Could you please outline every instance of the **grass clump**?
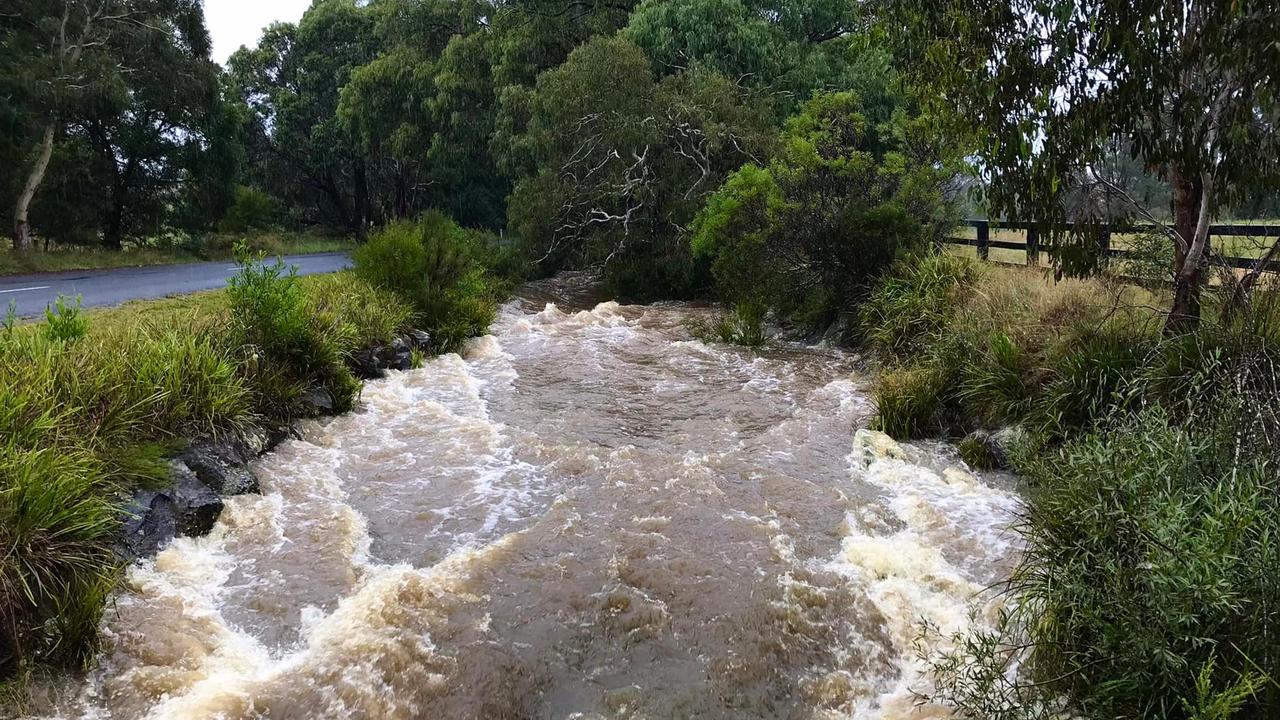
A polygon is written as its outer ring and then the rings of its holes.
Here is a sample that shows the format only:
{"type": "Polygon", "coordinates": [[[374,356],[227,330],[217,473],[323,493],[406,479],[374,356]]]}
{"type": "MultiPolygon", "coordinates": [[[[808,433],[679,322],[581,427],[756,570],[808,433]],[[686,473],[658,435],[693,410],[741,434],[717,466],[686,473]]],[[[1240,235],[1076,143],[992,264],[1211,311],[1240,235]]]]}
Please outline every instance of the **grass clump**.
{"type": "Polygon", "coordinates": [[[994,632],[979,632],[957,638],[959,650],[934,659],[941,696],[970,717],[1017,718],[1063,717],[1068,710],[1084,718],[1264,718],[1280,713],[1280,646],[1275,635],[1280,619],[1280,492],[1275,467],[1253,441],[1240,442],[1237,410],[1217,411],[1193,430],[1161,408],[1151,408],[1134,415],[1124,415],[1023,466],[1033,489],[1020,531],[1028,548],[1010,583],[1013,605],[994,632]]]}
{"type": "Polygon", "coordinates": [[[948,375],[944,369],[931,364],[923,363],[896,368],[883,373],[873,393],[879,411],[874,421],[876,428],[894,437],[918,437],[933,433],[946,424],[943,418],[947,396],[948,375]]]}
{"type": "Polygon", "coordinates": [[[763,326],[764,318],[764,309],[760,304],[747,302],[734,305],[730,311],[710,321],[694,322],[689,325],[690,331],[703,342],[718,342],[756,348],[763,347],[768,340],[763,326]]]}
{"type": "Polygon", "coordinates": [[[21,677],[37,665],[78,666],[91,658],[103,605],[115,582],[119,563],[113,549],[125,502],[133,488],[167,483],[165,457],[190,437],[238,433],[252,423],[283,423],[299,410],[298,397],[317,386],[331,393],[338,409],[351,406],[361,387],[345,364],[357,349],[386,342],[408,329],[414,310],[397,296],[348,273],[300,278],[280,263],[265,263],[242,252],[240,271],[226,291],[140,303],[88,314],[62,300],[41,324],[19,325],[11,312],[0,328],[0,677],[21,677]]]}
{"type": "Polygon", "coordinates": [[[403,221],[386,226],[374,234],[354,255],[355,273],[374,286],[392,291],[412,304],[414,323],[432,335],[437,348],[446,352],[457,350],[466,339],[484,333],[493,319],[498,303],[507,291],[506,283],[492,275],[482,262],[484,258],[500,257],[442,213],[432,211],[413,222],[403,221]]]}
{"type": "Polygon", "coordinates": [[[865,339],[871,348],[890,358],[906,358],[922,353],[946,331],[957,308],[974,289],[980,276],[980,267],[972,260],[944,254],[912,256],[897,263],[891,271],[875,285],[858,312],[865,339]]]}
{"type": "Polygon", "coordinates": [[[233,332],[238,342],[249,354],[251,372],[260,371],[269,376],[271,381],[260,384],[276,391],[263,404],[281,403],[270,410],[286,418],[296,409],[291,404],[310,387],[322,387],[333,399],[335,409],[342,413],[354,406],[361,386],[344,361],[355,344],[351,325],[343,322],[333,313],[309,306],[295,269],[286,267],[281,260],[268,264],[242,250],[238,258],[240,272],[231,280],[227,291],[230,302],[233,332]]]}

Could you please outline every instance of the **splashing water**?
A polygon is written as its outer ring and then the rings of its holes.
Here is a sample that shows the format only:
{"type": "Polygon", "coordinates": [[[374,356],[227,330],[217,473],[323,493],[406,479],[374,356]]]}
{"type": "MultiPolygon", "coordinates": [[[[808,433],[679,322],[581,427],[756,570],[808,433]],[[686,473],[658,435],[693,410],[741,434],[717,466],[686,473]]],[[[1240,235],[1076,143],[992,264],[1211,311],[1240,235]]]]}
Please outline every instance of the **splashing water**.
{"type": "Polygon", "coordinates": [[[968,473],[944,449],[906,446],[861,430],[872,409],[851,360],[834,351],[794,348],[758,352],[693,341],[683,323],[706,310],[683,306],[631,307],[605,303],[574,311],[570,295],[552,282],[528,287],[466,351],[368,385],[358,412],[317,424],[257,462],[264,494],[233,498],[210,537],[176,540],[154,559],[133,565],[104,622],[106,651],[100,666],[40,714],[58,718],[407,718],[939,717],[946,708],[916,706],[911,689],[928,689],[914,647],[922,619],[949,633],[967,626],[970,599],[1006,571],[1017,549],[1005,532],[1018,506],[1006,483],[968,473]]]}

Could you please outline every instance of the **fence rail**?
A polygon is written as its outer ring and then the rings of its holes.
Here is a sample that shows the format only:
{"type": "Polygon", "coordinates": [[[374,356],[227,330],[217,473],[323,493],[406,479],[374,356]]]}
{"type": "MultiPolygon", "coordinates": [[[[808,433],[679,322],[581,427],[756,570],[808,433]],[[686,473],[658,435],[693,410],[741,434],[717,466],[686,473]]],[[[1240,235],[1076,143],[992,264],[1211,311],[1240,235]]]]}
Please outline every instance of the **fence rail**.
{"type": "MultiPolygon", "coordinates": [[[[976,237],[950,237],[946,239],[952,244],[975,246],[979,260],[989,260],[989,250],[993,248],[1027,252],[1027,264],[1038,265],[1041,249],[1040,240],[1040,226],[1035,222],[1013,221],[997,223],[985,220],[967,220],[963,225],[974,229],[976,237]],[[990,234],[992,230],[1024,232],[1025,240],[1021,242],[991,239],[990,234]]],[[[1237,237],[1262,238],[1280,238],[1280,225],[1216,224],[1209,227],[1210,238],[1237,237]]],[[[1112,247],[1112,228],[1108,225],[1096,226],[1099,233],[1098,241],[1108,257],[1122,257],[1132,254],[1129,249],[1112,247]]],[[[1228,266],[1239,269],[1253,269],[1258,263],[1260,258],[1228,255],[1215,255],[1217,259],[1228,266]]],[[[1151,224],[1134,224],[1117,228],[1121,235],[1140,234],[1160,230],[1159,226],[1151,224]]],[[[1280,259],[1269,261],[1262,269],[1267,272],[1280,272],[1280,259]]]]}

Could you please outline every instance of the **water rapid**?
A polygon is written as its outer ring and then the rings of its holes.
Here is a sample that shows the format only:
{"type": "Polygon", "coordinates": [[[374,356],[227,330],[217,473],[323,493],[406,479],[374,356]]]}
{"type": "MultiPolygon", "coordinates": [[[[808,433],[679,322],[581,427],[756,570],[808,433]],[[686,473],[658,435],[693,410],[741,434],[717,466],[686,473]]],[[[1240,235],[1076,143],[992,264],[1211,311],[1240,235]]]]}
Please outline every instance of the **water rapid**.
{"type": "Polygon", "coordinates": [[[585,299],[565,279],[528,286],[465,351],[367,385],[358,412],[316,423],[257,462],[263,494],[232,498],[211,536],[174,541],[155,558],[132,565],[104,620],[105,646],[101,664],[37,714],[42,717],[111,719],[298,718],[904,718],[948,716],[945,708],[917,704],[912,689],[928,689],[914,646],[923,620],[948,633],[966,627],[971,597],[1006,572],[1017,550],[1006,530],[1019,506],[1005,479],[973,474],[942,446],[907,446],[861,431],[873,409],[854,361],[836,351],[801,347],[755,351],[697,342],[685,324],[708,310],[680,305],[627,306],[585,299]]]}

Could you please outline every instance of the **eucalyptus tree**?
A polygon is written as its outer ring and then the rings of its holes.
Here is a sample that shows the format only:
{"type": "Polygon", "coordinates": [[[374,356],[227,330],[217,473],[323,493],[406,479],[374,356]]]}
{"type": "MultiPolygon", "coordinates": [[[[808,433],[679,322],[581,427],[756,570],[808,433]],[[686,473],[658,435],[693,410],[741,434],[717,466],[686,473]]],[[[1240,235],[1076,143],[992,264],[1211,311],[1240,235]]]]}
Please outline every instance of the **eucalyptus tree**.
{"type": "Polygon", "coordinates": [[[378,55],[374,14],[352,0],[319,0],[305,13],[298,24],[278,23],[267,28],[256,48],[242,48],[229,59],[229,73],[241,99],[251,112],[249,125],[252,180],[288,204],[305,209],[305,220],[333,224],[353,232],[363,232],[371,218],[368,154],[359,139],[337,114],[342,90],[356,71],[378,55]]]}
{"type": "MultiPolygon", "coordinates": [[[[21,0],[4,13],[0,31],[0,75],[21,157],[19,180],[11,184],[15,195],[10,236],[17,251],[31,247],[30,210],[54,156],[55,144],[72,127],[86,133],[91,124],[114,113],[116,122],[128,116],[134,135],[166,135],[171,143],[178,134],[198,134],[196,116],[208,108],[216,70],[209,60],[209,40],[200,3],[189,0],[21,0]],[[163,97],[165,108],[142,107],[163,97]]],[[[149,167],[166,164],[170,156],[147,158],[149,167]]]]}
{"type": "Polygon", "coordinates": [[[616,290],[635,297],[687,292],[696,280],[686,235],[688,224],[704,200],[735,167],[769,156],[774,116],[752,92],[721,74],[699,68],[661,78],[654,77],[648,56],[624,37],[600,37],[576,49],[562,66],[540,76],[529,107],[530,119],[521,140],[526,143],[538,172],[518,181],[508,209],[511,226],[546,264],[601,264],[616,290]]]}
{"type": "Polygon", "coordinates": [[[1165,229],[1175,254],[1174,293],[1166,328],[1175,333],[1197,324],[1210,250],[1209,223],[1219,209],[1279,181],[1277,123],[1280,117],[1280,4],[1266,0],[889,0],[892,35],[915,79],[952,111],[957,130],[968,130],[988,182],[990,211],[1043,220],[1057,250],[1057,262],[1068,274],[1090,273],[1097,265],[1087,221],[1081,230],[1064,229],[1070,214],[1064,199],[1073,186],[1106,184],[1093,169],[1111,148],[1122,147],[1139,163],[1164,179],[1171,190],[1171,224],[1165,229]]]}

